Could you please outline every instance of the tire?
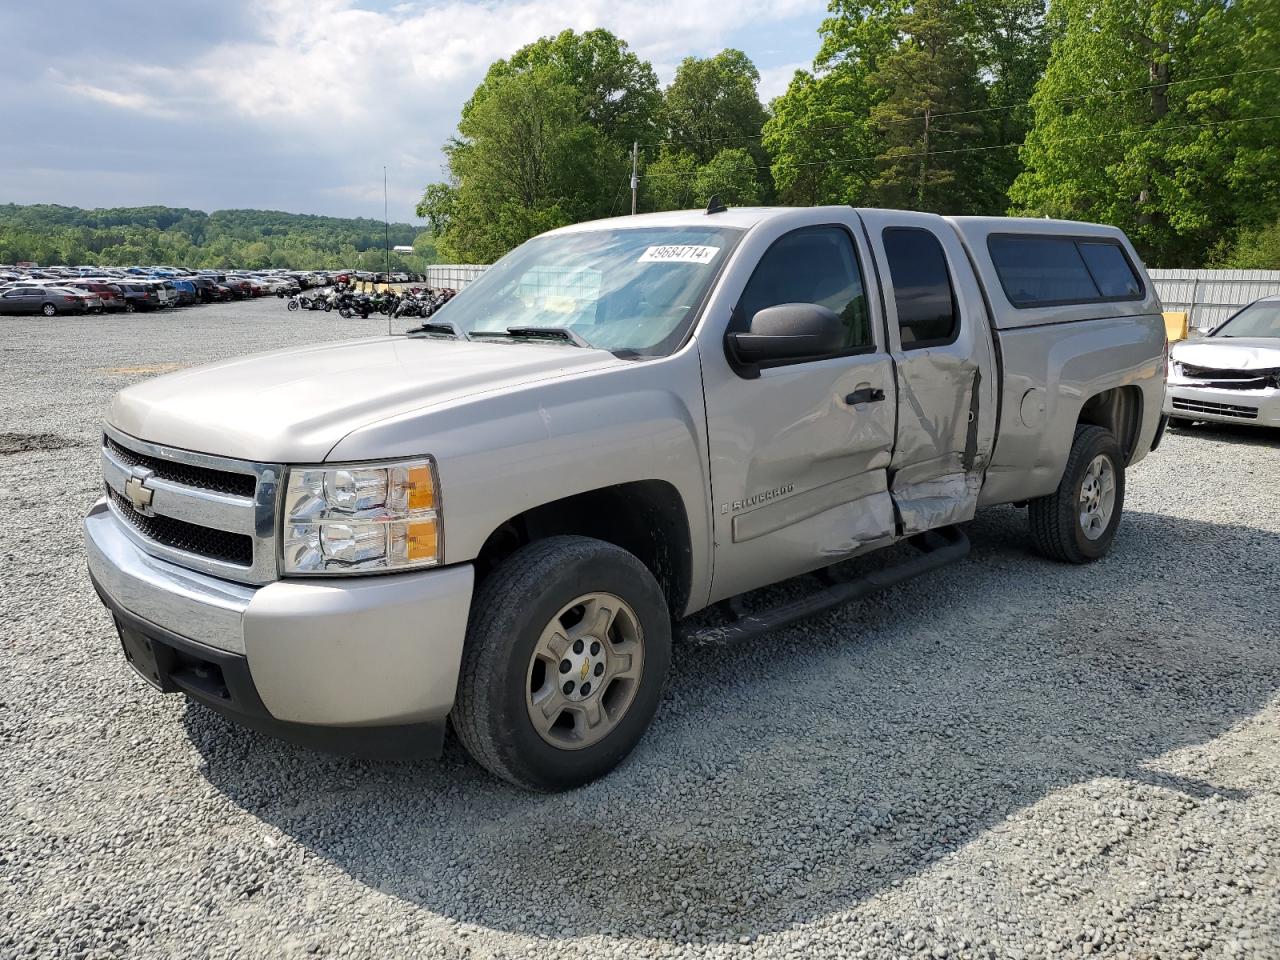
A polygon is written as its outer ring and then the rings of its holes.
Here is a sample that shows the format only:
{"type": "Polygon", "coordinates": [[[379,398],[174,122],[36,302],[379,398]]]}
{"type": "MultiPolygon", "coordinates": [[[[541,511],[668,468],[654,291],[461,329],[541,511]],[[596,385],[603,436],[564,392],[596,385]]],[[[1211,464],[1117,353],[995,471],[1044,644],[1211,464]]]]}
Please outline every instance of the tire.
{"type": "Polygon", "coordinates": [[[290,311],[295,311],[299,309],[299,304],[297,300],[291,300],[287,303],[287,309],[290,311]]]}
{"type": "Polygon", "coordinates": [[[57,309],[55,305],[51,303],[45,303],[40,310],[45,317],[54,317],[57,313],[57,309]]]}
{"type": "Polygon", "coordinates": [[[353,313],[351,309],[347,307],[342,307],[339,311],[340,317],[344,319],[352,319],[353,313]]]}
{"type": "Polygon", "coordinates": [[[468,753],[491,773],[517,786],[546,792],[572,789],[596,779],[616,767],[640,741],[658,707],[670,662],[671,619],[663,594],[652,574],[635,556],[607,542],[579,536],[557,536],[526,545],[498,566],[478,588],[473,601],[451,722],[468,753]],[[546,700],[565,703],[543,734],[534,726],[535,688],[551,691],[546,700]],[[559,667],[545,659],[544,637],[561,634],[569,646],[559,667]],[[610,606],[615,607],[611,626],[600,632],[608,647],[593,641],[586,632],[610,606]],[[588,708],[592,702],[614,708],[596,714],[598,723],[594,734],[587,724],[588,708]],[[594,677],[601,677],[593,694],[570,705],[568,688],[582,698],[594,677]],[[610,676],[625,658],[632,675],[610,676]],[[572,656],[575,664],[567,674],[562,667],[572,656]],[[586,735],[574,743],[580,725],[586,735]]]}
{"type": "MultiPolygon", "coordinates": [[[[1055,493],[1029,501],[1029,519],[1032,536],[1037,550],[1049,559],[1078,564],[1095,561],[1107,553],[1114,539],[1122,515],[1125,485],[1124,458],[1119,445],[1111,431],[1095,425],[1078,425],[1062,479],[1055,493]],[[1112,486],[1110,511],[1087,511],[1081,509],[1084,485],[1088,482],[1093,487],[1092,472],[1095,462],[1109,463],[1112,486]],[[1090,527],[1086,528],[1086,513],[1090,527]]],[[[1107,499],[1104,479],[1099,498],[1104,505],[1107,499]]],[[[1105,479],[1107,470],[1104,465],[1102,473],[1105,479]]]]}
{"type": "Polygon", "coordinates": [[[131,302],[126,302],[124,308],[124,312],[129,313],[136,312],[136,306],[131,302]]]}

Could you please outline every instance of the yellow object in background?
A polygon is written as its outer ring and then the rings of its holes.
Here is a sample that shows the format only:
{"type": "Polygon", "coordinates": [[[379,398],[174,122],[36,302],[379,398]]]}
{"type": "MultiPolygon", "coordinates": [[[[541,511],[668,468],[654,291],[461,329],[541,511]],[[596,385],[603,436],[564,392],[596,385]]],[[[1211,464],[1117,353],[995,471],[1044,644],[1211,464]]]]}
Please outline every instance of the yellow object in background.
{"type": "Polygon", "coordinates": [[[1189,313],[1184,311],[1171,311],[1163,313],[1167,338],[1170,343],[1188,339],[1189,313]]]}

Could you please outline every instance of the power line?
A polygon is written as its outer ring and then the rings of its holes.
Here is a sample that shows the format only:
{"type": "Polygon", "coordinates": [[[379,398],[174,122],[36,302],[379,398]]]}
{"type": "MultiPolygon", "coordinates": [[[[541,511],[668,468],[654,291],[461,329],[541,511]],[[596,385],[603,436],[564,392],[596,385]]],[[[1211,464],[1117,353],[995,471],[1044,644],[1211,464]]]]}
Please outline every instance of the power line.
{"type": "MultiPolygon", "coordinates": [[[[1090,93],[1039,101],[1040,104],[1061,104],[1077,102],[1102,97],[1115,96],[1206,81],[1232,78],[1280,71],[1280,66],[1274,66],[1214,75],[1209,75],[1119,89],[1097,91],[1090,93]]],[[[930,114],[931,121],[937,119],[1007,111],[1038,104],[1034,99],[1006,105],[930,114]]],[[[661,140],[643,144],[649,146],[715,143],[730,141],[757,140],[764,138],[764,133],[713,138],[680,140],[674,139],[661,140]]],[[[848,124],[835,126],[809,128],[806,132],[815,133],[848,130],[848,124]]],[[[924,120],[924,114],[886,121],[885,124],[903,124],[924,120]]]]}
{"type": "MultiPolygon", "coordinates": [[[[1103,139],[1112,139],[1134,134],[1160,132],[1271,120],[1280,120],[1280,114],[1193,123],[1154,128],[1144,128],[1136,127],[1114,132],[1059,138],[1043,141],[1045,145],[1103,139]]],[[[1026,144],[1026,140],[1013,143],[955,148],[912,153],[895,154],[892,159],[899,160],[1020,148],[1026,144]]],[[[882,154],[830,160],[800,162],[793,165],[800,167],[843,165],[882,159],[882,154]]],[[[656,177],[695,177],[700,171],[658,171],[646,174],[649,179],[656,177]]],[[[772,170],[772,165],[756,166],[755,171],[772,170]]]]}

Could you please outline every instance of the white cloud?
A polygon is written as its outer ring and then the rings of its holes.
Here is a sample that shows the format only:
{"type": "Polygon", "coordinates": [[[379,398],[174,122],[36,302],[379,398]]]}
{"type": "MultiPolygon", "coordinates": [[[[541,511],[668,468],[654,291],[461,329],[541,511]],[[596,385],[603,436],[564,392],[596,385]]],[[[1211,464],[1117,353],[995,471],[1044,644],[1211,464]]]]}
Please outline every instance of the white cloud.
{"type": "Polygon", "coordinates": [[[775,98],[785,93],[794,75],[797,70],[809,70],[813,65],[809,62],[796,62],[760,70],[761,78],[758,89],[761,100],[767,105],[775,98]]]}
{"type": "MultiPolygon", "coordinates": [[[[743,29],[766,32],[769,24],[825,11],[825,0],[744,0],[734,5],[688,3],[683,0],[431,0],[407,2],[377,10],[364,9],[354,0],[261,0],[249,7],[253,30],[239,32],[178,62],[87,59],[50,77],[72,95],[122,110],[155,116],[197,112],[209,124],[255,133],[261,144],[316,157],[323,179],[312,184],[316,193],[361,204],[371,201],[368,187],[387,162],[393,200],[404,218],[426,183],[440,177],[441,146],[455,129],[460,107],[493,61],[538,38],[568,28],[581,31],[604,26],[627,40],[638,55],[654,63],[662,82],[668,82],[682,57],[715,53],[743,29]]],[[[761,96],[766,101],[786,87],[793,65],[762,70],[761,96]]]]}

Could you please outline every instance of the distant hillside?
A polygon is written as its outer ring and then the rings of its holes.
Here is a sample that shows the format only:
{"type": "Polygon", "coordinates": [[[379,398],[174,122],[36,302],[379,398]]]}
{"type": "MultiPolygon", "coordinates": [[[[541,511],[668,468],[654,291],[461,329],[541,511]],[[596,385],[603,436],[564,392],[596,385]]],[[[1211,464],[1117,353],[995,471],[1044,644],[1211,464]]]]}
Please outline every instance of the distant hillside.
{"type": "MultiPolygon", "coordinates": [[[[158,264],[187,267],[248,268],[285,267],[299,269],[350,267],[381,270],[384,263],[385,224],[369,218],[341,218],[260,210],[224,210],[212,212],[157,206],[89,210],[65,206],[0,204],[0,265],[30,260],[43,264],[120,266],[158,264]]],[[[429,232],[407,223],[390,224],[390,245],[414,245],[413,257],[391,256],[392,269],[418,269],[438,259],[429,232]]]]}

